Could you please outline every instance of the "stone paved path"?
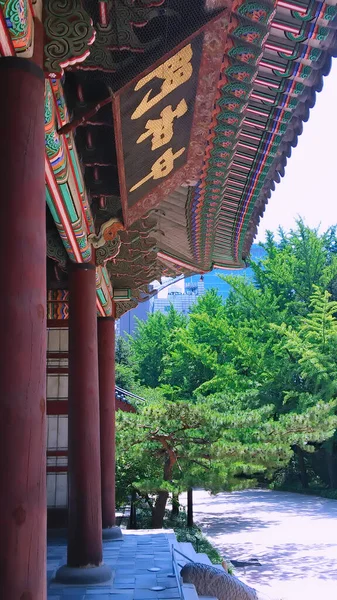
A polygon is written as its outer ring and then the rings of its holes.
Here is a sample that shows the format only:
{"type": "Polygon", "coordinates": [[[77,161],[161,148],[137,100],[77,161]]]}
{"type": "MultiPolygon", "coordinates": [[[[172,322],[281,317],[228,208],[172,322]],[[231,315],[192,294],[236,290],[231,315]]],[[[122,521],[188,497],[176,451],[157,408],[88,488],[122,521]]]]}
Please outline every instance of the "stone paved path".
{"type": "Polygon", "coordinates": [[[206,535],[223,554],[233,559],[258,558],[262,566],[236,569],[237,576],[254,587],[258,588],[270,597],[285,600],[337,600],[337,501],[296,494],[258,490],[240,492],[222,493],[214,497],[203,491],[194,491],[194,521],[199,524],[206,535]]]}
{"type": "Polygon", "coordinates": [[[48,543],[48,600],[177,600],[179,594],[176,577],[169,577],[172,572],[172,563],[170,547],[168,537],[162,533],[139,531],[141,532],[123,532],[124,537],[123,541],[104,542],[104,562],[113,568],[113,577],[110,583],[85,588],[78,586],[65,586],[53,583],[53,576],[58,567],[66,562],[66,546],[64,541],[55,541],[48,543]],[[157,586],[163,587],[163,591],[152,591],[151,588],[157,586]],[[148,570],[153,567],[160,568],[155,573],[148,570]]]}

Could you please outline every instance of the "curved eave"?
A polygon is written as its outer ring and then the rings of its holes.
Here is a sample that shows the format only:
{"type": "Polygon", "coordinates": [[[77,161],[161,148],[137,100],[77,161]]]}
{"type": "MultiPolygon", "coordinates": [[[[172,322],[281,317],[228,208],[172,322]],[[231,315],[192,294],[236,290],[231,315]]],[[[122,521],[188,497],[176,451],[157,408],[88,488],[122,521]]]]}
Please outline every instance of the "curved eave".
{"type": "Polygon", "coordinates": [[[232,268],[240,268],[249,251],[267,202],[277,181],[283,176],[287,161],[302,132],[303,124],[309,117],[310,108],[314,106],[316,93],[323,88],[323,77],[327,75],[337,48],[337,7],[330,4],[298,3],[298,11],[294,11],[294,3],[283,2],[276,5],[264,2],[251,3],[247,0],[236,7],[232,17],[233,24],[229,31],[229,39],[224,60],[224,68],[219,83],[218,100],[213,112],[212,129],[206,148],[203,171],[190,203],[188,224],[190,245],[195,259],[206,264],[214,263],[232,268]]]}
{"type": "Polygon", "coordinates": [[[263,218],[265,210],[275,188],[275,184],[280,182],[281,177],[285,177],[285,168],[289,157],[291,157],[292,149],[297,146],[298,139],[302,132],[303,124],[308,121],[310,109],[314,107],[316,99],[316,93],[322,92],[324,77],[328,75],[331,67],[332,59],[336,51],[327,56],[325,65],[321,72],[321,76],[316,85],[311,88],[311,95],[301,108],[304,114],[302,119],[295,114],[293,116],[298,118],[297,125],[297,131],[294,127],[293,134],[293,138],[284,144],[284,149],[280,148],[280,156],[277,156],[270,170],[268,179],[268,183],[261,192],[255,203],[251,217],[242,246],[242,255],[245,259],[249,254],[251,246],[257,234],[261,218],[263,218]]]}

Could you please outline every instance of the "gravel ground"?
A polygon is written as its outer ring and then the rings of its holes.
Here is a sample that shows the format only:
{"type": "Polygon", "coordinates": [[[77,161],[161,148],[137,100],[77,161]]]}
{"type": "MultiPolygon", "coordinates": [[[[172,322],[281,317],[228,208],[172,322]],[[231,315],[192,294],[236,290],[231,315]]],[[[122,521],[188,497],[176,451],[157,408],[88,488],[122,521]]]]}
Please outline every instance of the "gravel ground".
{"type": "MultiPolygon", "coordinates": [[[[194,491],[194,519],[204,533],[223,555],[235,560],[241,560],[257,558],[262,566],[251,566],[236,569],[236,575],[250,585],[257,588],[273,599],[282,600],[337,600],[337,501],[291,493],[256,490],[219,494],[211,497],[206,491],[194,491]]],[[[185,504],[186,496],[180,500],[185,504]]]]}

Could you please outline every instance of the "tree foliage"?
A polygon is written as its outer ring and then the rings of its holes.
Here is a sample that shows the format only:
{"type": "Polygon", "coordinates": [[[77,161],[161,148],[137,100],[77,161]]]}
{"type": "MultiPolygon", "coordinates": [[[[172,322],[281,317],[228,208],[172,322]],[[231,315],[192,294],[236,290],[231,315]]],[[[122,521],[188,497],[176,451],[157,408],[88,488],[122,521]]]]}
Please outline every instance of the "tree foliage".
{"type": "MultiPolygon", "coordinates": [[[[262,477],[271,479],[274,472],[287,465],[294,451],[305,470],[304,457],[320,448],[330,457],[337,453],[335,441],[337,384],[337,301],[337,244],[335,227],[322,235],[298,221],[297,228],[287,233],[279,231],[279,242],[269,233],[263,246],[265,254],[261,260],[251,263],[253,281],[241,275],[224,277],[232,289],[225,303],[215,290],[208,291],[192,308],[188,319],[178,314],[172,307],[167,315],[155,313],[144,323],[139,321],[136,335],[131,344],[132,364],[137,365],[136,376],[140,383],[154,389],[156,398],[141,406],[136,414],[119,414],[119,446],[125,460],[129,460],[129,484],[145,494],[154,494],[154,522],[158,523],[169,492],[178,492],[192,485],[200,485],[212,491],[250,485],[262,477]]],[[[146,390],[141,395],[151,398],[152,391],[146,390]]]]}
{"type": "Polygon", "coordinates": [[[129,341],[124,339],[124,338],[120,336],[116,339],[115,356],[115,374],[116,384],[122,388],[127,390],[132,391],[135,386],[135,371],[132,358],[130,343],[129,341]]]}
{"type": "Polygon", "coordinates": [[[275,421],[273,405],[251,410],[227,404],[227,411],[225,398],[208,398],[194,402],[170,402],[162,398],[150,401],[138,407],[137,414],[119,412],[117,421],[118,445],[124,476],[123,487],[135,488],[151,503],[153,527],[161,527],[169,492],[176,494],[193,486],[200,486],[211,491],[239,489],[254,484],[259,474],[269,475],[276,469],[286,465],[291,457],[293,444],[306,449],[312,440],[322,439],[333,434],[337,421],[333,414],[336,403],[319,403],[304,414],[284,415],[275,421]]]}
{"type": "Polygon", "coordinates": [[[164,315],[160,312],[156,312],[150,315],[146,321],[137,320],[137,330],[132,345],[132,351],[134,363],[137,370],[138,377],[141,384],[150,387],[155,387],[159,385],[160,377],[162,370],[162,363],[173,333],[177,329],[184,326],[186,321],[185,317],[181,315],[171,306],[167,315],[164,315]]]}

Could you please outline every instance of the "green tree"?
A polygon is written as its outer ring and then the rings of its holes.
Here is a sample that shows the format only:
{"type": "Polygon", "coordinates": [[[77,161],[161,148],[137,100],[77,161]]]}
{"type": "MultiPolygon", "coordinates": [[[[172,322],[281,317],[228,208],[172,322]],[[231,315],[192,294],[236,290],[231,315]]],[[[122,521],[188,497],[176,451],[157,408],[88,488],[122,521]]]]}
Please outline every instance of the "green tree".
{"type": "MultiPolygon", "coordinates": [[[[313,406],[317,397],[327,401],[335,397],[337,393],[337,365],[336,361],[337,349],[337,301],[331,301],[330,293],[315,287],[310,302],[311,311],[301,320],[297,329],[284,323],[280,326],[273,326],[282,339],[277,344],[286,349],[297,361],[302,379],[305,384],[304,388],[307,398],[306,402],[313,406]]],[[[299,394],[296,390],[286,396],[285,401],[294,395],[299,399],[299,394]]]]}
{"type": "Polygon", "coordinates": [[[134,364],[137,365],[137,376],[141,384],[145,386],[154,388],[158,386],[163,368],[163,358],[169,345],[171,336],[177,328],[185,326],[186,321],[185,317],[177,312],[172,305],[166,316],[159,311],[149,315],[147,321],[137,320],[137,329],[131,345],[134,364]]]}
{"type": "MultiPolygon", "coordinates": [[[[225,304],[214,290],[206,293],[192,308],[188,319],[180,321],[174,316],[174,326],[169,329],[164,315],[153,315],[153,320],[139,336],[135,348],[141,365],[142,379],[152,386],[160,386],[168,400],[178,402],[183,400],[196,406],[202,401],[216,402],[218,413],[222,403],[231,416],[236,411],[270,410],[268,419],[283,425],[288,419],[309,424],[315,408],[316,432],[310,430],[310,449],[328,447],[331,455],[337,451],[331,428],[324,429],[324,423],[320,416],[337,396],[335,362],[335,320],[337,305],[329,297],[337,287],[336,230],[332,228],[321,236],[317,230],[307,228],[300,219],[296,229],[287,233],[280,231],[280,241],[276,242],[271,233],[267,235],[264,258],[251,265],[254,276],[253,281],[241,276],[232,276],[223,278],[231,285],[231,292],[225,304]]],[[[298,453],[304,450],[301,440],[294,442],[289,429],[283,428],[283,435],[288,431],[287,452],[292,448],[298,453]]]]}
{"type": "Polygon", "coordinates": [[[266,253],[265,257],[260,261],[250,263],[254,273],[254,283],[263,293],[268,290],[273,293],[280,310],[286,310],[289,319],[298,315],[305,315],[309,309],[310,300],[315,286],[327,291],[336,279],[337,271],[336,236],[335,228],[331,228],[326,232],[320,235],[317,229],[312,229],[304,225],[303,219],[298,219],[296,228],[287,234],[279,229],[280,242],[276,242],[272,233],[268,232],[266,243],[262,245],[266,253]]]}
{"type": "Polygon", "coordinates": [[[184,402],[171,402],[158,398],[154,401],[150,401],[139,407],[137,414],[119,413],[117,421],[118,460],[117,477],[123,472],[122,482],[127,482],[147,498],[152,508],[152,527],[162,527],[169,493],[176,494],[192,486],[200,486],[212,491],[238,489],[254,485],[260,473],[269,478],[274,471],[287,463],[291,456],[293,444],[307,449],[312,439],[324,439],[333,433],[337,423],[337,419],[333,414],[335,403],[322,403],[309,409],[305,415],[284,415],[275,421],[272,406],[251,410],[217,399],[199,399],[196,403],[184,402]]]}
{"type": "Polygon", "coordinates": [[[135,386],[135,367],[132,359],[130,343],[127,339],[126,341],[122,336],[118,336],[116,340],[115,349],[115,373],[116,385],[129,391],[133,390],[135,386]]]}
{"type": "Polygon", "coordinates": [[[115,352],[115,359],[118,364],[122,364],[127,366],[131,366],[131,352],[130,341],[126,340],[121,336],[116,337],[115,352]]]}
{"type": "MultiPolygon", "coordinates": [[[[337,396],[337,366],[336,362],[337,346],[337,302],[332,300],[328,291],[322,292],[319,288],[315,287],[310,303],[311,312],[306,317],[302,319],[297,330],[284,324],[275,328],[281,336],[279,345],[285,347],[296,359],[301,379],[301,385],[288,391],[284,397],[284,403],[304,412],[308,406],[314,406],[321,400],[329,401],[337,396]]],[[[337,487],[337,472],[336,465],[337,442],[336,432],[320,446],[324,453],[327,465],[330,485],[333,489],[337,487]]],[[[300,469],[302,485],[308,488],[309,481],[306,468],[306,462],[302,450],[295,447],[300,469]]],[[[316,471],[322,477],[322,465],[315,461],[316,471]]]]}
{"type": "Polygon", "coordinates": [[[160,379],[162,383],[174,388],[176,398],[191,398],[193,394],[202,384],[215,376],[218,365],[223,363],[224,358],[223,351],[227,324],[222,300],[215,290],[209,290],[205,295],[198,299],[197,303],[192,307],[188,320],[184,327],[177,328],[171,337],[162,361],[163,369],[160,379]]]}

